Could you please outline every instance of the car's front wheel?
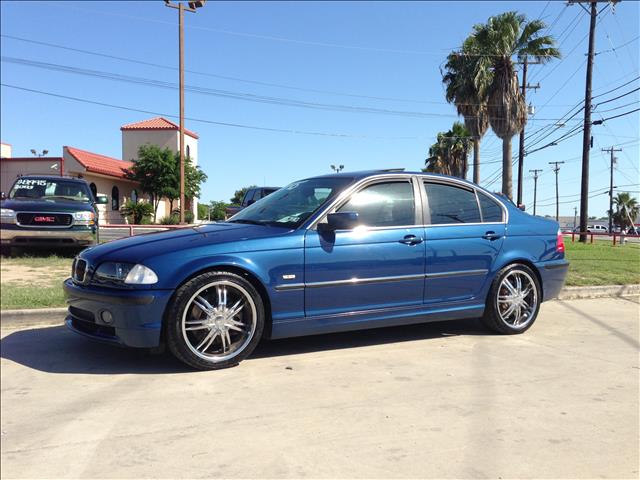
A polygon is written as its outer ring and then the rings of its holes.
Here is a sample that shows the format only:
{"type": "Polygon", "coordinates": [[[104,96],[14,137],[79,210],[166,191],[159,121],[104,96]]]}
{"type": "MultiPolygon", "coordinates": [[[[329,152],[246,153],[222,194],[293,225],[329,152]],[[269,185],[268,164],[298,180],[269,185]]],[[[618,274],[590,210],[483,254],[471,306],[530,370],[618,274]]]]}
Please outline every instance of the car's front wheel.
{"type": "Polygon", "coordinates": [[[520,264],[512,264],[502,269],[492,283],[483,319],[486,326],[499,333],[506,334],[517,334],[525,331],[533,325],[539,311],[541,299],[541,289],[537,276],[528,266],[520,264]]]}
{"type": "Polygon", "coordinates": [[[241,276],[230,272],[213,271],[202,274],[189,281],[178,289],[167,312],[166,323],[167,344],[172,353],[183,362],[197,369],[220,369],[236,365],[252,352],[261,338],[264,326],[264,307],[261,297],[252,284],[241,276]]]}

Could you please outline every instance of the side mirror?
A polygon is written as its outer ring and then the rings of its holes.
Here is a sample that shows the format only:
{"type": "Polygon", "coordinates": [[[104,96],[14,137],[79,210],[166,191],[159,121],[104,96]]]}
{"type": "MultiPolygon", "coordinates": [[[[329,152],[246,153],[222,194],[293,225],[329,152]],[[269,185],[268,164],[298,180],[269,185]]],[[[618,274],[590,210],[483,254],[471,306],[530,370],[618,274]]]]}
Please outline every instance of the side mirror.
{"type": "Polygon", "coordinates": [[[7,197],[5,193],[6,192],[1,192],[0,195],[0,200],[5,200],[7,197]]]}
{"type": "Polygon", "coordinates": [[[108,197],[105,195],[98,195],[96,199],[96,204],[107,204],[108,202],[108,197]]]}
{"type": "Polygon", "coordinates": [[[358,224],[358,212],[339,212],[335,213],[327,214],[327,222],[318,224],[319,231],[324,231],[326,232],[340,230],[349,230],[355,228],[358,224]]]}
{"type": "Polygon", "coordinates": [[[518,204],[517,208],[521,210],[521,211],[525,211],[526,209],[526,208],[525,204],[518,204]]]}

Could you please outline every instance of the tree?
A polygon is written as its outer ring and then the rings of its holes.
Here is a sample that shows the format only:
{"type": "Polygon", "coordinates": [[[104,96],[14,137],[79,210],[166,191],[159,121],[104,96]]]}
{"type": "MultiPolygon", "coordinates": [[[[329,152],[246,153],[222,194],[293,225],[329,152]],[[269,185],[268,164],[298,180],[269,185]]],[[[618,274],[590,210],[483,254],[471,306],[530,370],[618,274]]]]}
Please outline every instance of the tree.
{"type": "Polygon", "coordinates": [[[127,174],[128,178],[139,183],[141,189],[146,193],[151,195],[153,208],[153,218],[155,223],[156,219],[158,206],[162,198],[167,196],[175,185],[175,169],[174,154],[168,149],[161,149],[156,145],[147,145],[140,146],[138,153],[138,158],[134,160],[133,164],[127,174]]]}
{"type": "Polygon", "coordinates": [[[234,195],[233,196],[230,200],[231,205],[240,205],[246,193],[249,189],[256,188],[256,185],[252,185],[250,186],[241,188],[241,189],[235,191],[234,195]]]}
{"type": "Polygon", "coordinates": [[[459,122],[455,122],[450,130],[446,132],[439,132],[437,136],[437,141],[429,148],[429,158],[426,159],[424,171],[443,174],[465,178],[468,168],[468,155],[472,144],[472,140],[468,132],[463,124],[459,122]]]}
{"type": "MultiPolygon", "coordinates": [[[[134,160],[133,165],[128,174],[128,178],[138,182],[142,190],[152,196],[154,223],[156,219],[158,205],[162,198],[168,199],[170,203],[170,212],[173,212],[173,205],[180,195],[180,182],[179,153],[174,153],[167,148],[163,149],[155,145],[146,144],[140,147],[138,153],[138,159],[134,160]]],[[[190,158],[185,157],[185,198],[190,199],[200,196],[201,184],[207,180],[207,176],[198,166],[194,166],[190,158]]]]}
{"type": "Polygon", "coordinates": [[[198,218],[202,220],[206,220],[208,219],[217,221],[225,219],[225,209],[227,205],[224,201],[211,201],[207,204],[199,203],[198,206],[198,218]]]}
{"type": "Polygon", "coordinates": [[[554,47],[555,41],[551,35],[541,35],[546,26],[542,20],[527,21],[525,16],[514,12],[507,12],[490,18],[486,24],[474,25],[470,41],[477,50],[478,56],[474,64],[474,79],[477,88],[488,78],[492,79],[488,85],[486,99],[490,125],[495,134],[503,140],[503,161],[502,192],[512,199],[512,159],[511,138],[524,128],[527,118],[525,101],[519,88],[513,60],[514,55],[522,59],[528,55],[542,64],[560,56],[559,50],[554,47]]]}
{"type": "Polygon", "coordinates": [[[623,230],[633,225],[633,223],[638,217],[640,213],[640,206],[635,198],[631,197],[628,192],[621,192],[614,197],[613,202],[615,206],[615,210],[613,213],[613,220],[623,230]]]}
{"type": "Polygon", "coordinates": [[[455,105],[459,115],[463,116],[465,126],[473,141],[474,160],[473,180],[477,185],[480,181],[480,143],[489,126],[489,122],[486,101],[487,90],[490,79],[489,71],[482,69],[476,69],[476,63],[478,59],[478,46],[473,37],[469,37],[464,43],[462,49],[451,53],[447,58],[445,68],[446,72],[443,76],[443,82],[446,86],[446,101],[455,105]]]}

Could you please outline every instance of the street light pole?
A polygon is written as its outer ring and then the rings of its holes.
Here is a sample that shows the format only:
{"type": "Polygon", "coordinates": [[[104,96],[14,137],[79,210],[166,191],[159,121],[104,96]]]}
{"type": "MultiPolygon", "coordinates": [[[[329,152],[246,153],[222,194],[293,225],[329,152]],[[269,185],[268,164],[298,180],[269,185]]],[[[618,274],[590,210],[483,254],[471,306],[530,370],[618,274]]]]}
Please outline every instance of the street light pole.
{"type": "Polygon", "coordinates": [[[206,0],[194,1],[189,2],[189,6],[186,8],[182,2],[174,3],[169,0],[165,0],[165,6],[172,8],[178,9],[179,13],[179,128],[180,184],[180,224],[185,224],[185,165],[184,124],[184,11],[195,13],[197,8],[204,6],[206,0]]]}

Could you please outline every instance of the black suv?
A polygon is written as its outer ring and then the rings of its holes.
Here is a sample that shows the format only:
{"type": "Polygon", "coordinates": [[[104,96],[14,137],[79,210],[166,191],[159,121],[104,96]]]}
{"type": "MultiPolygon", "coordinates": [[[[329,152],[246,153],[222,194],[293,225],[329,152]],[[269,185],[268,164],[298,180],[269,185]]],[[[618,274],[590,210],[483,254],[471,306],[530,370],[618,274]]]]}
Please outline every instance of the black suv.
{"type": "Polygon", "coordinates": [[[229,218],[248,206],[276,191],[281,187],[256,187],[248,190],[245,194],[240,205],[231,205],[226,207],[225,210],[226,218],[229,218]]]}
{"type": "Polygon", "coordinates": [[[86,181],[76,178],[56,176],[35,176],[30,175],[18,177],[7,196],[3,191],[0,206],[0,240],[2,248],[38,246],[81,247],[96,244],[98,221],[97,204],[107,204],[107,196],[94,197],[86,181]]]}

